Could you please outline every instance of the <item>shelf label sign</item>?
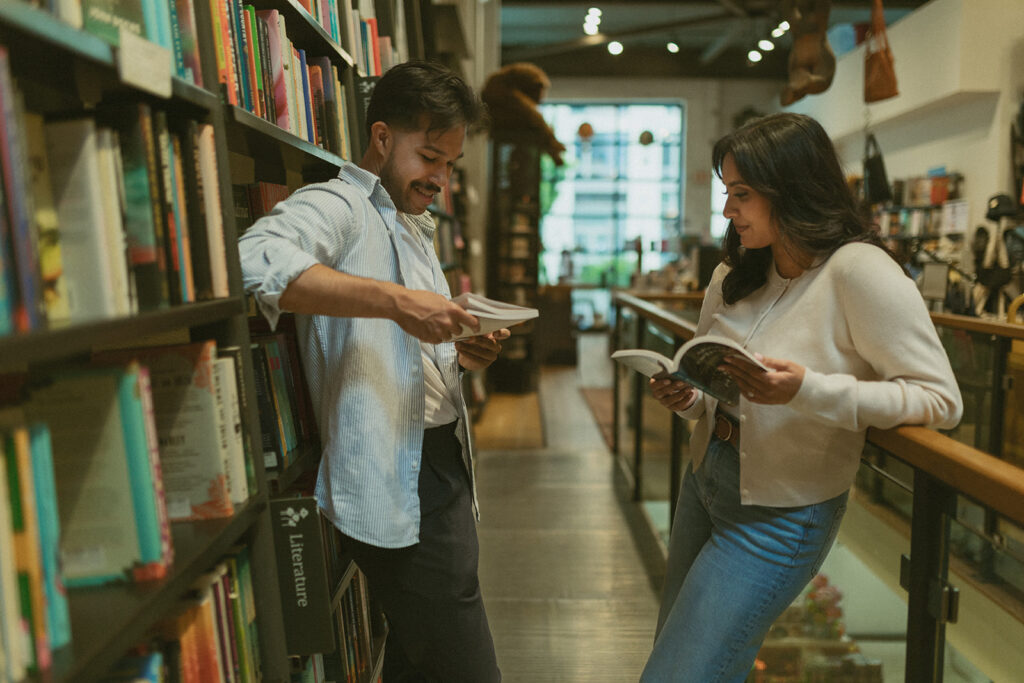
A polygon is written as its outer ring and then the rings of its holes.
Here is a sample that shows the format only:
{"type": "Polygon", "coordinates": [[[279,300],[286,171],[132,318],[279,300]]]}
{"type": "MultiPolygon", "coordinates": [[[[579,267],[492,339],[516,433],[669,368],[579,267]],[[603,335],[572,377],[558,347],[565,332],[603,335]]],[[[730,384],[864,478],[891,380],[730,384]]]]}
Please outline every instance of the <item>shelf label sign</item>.
{"type": "Polygon", "coordinates": [[[171,79],[171,51],[142,37],[123,27],[120,30],[119,43],[120,47],[117,51],[117,64],[119,76],[122,82],[163,98],[170,98],[172,92],[171,79]]]}

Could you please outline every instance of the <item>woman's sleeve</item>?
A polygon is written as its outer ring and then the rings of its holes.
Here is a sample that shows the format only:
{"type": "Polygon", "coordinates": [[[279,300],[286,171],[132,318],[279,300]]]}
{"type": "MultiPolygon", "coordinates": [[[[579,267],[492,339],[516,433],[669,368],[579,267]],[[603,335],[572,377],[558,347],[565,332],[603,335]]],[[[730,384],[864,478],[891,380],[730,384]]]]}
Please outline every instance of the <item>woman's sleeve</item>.
{"type": "Polygon", "coordinates": [[[959,421],[963,410],[961,394],[947,356],[925,305],[914,283],[887,254],[873,247],[859,251],[856,258],[846,260],[836,272],[835,290],[857,354],[872,367],[878,379],[867,381],[842,373],[826,374],[807,367],[801,387],[790,406],[829,425],[860,431],[868,427],[889,428],[904,423],[952,429],[959,421]]]}

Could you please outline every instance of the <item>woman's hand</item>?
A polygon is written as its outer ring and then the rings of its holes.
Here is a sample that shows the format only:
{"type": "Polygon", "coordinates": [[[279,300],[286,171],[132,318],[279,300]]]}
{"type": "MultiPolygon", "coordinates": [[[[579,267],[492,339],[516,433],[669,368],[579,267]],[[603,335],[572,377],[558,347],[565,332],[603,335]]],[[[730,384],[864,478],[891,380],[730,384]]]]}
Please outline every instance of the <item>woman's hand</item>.
{"type": "Polygon", "coordinates": [[[751,402],[761,404],[786,404],[798,393],[805,374],[805,367],[791,361],[768,358],[755,353],[756,358],[770,368],[771,372],[766,372],[736,356],[730,356],[725,359],[722,368],[735,378],[743,395],[751,402]]]}
{"type": "Polygon", "coordinates": [[[507,329],[503,328],[486,335],[475,336],[456,342],[455,347],[458,353],[459,365],[468,370],[479,370],[487,367],[496,360],[502,348],[500,342],[510,337],[512,333],[507,329]]]}
{"type": "Polygon", "coordinates": [[[696,390],[690,385],[680,380],[664,378],[659,379],[651,378],[649,382],[653,396],[665,407],[673,411],[681,411],[691,406],[695,401],[697,394],[696,390]]]}

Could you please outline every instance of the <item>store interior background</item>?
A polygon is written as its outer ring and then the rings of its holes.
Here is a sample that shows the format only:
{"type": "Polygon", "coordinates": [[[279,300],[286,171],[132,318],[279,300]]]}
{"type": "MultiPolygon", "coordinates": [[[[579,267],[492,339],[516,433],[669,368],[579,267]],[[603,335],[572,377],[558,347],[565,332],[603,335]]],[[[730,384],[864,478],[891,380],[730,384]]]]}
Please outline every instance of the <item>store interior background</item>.
{"type": "MultiPolygon", "coordinates": [[[[643,271],[677,262],[684,271],[699,254],[699,245],[715,245],[722,207],[709,166],[711,145],[747,111],[776,112],[786,70],[786,39],[758,65],[747,64],[746,52],[776,26],[778,2],[639,2],[602,4],[601,34],[586,39],[580,29],[591,3],[465,0],[456,3],[462,15],[468,50],[461,63],[468,79],[478,86],[505,62],[530,60],[544,68],[552,81],[542,109],[568,150],[566,168],[543,167],[554,196],[553,211],[541,221],[545,252],[541,255],[548,284],[603,270],[587,245],[591,236],[572,215],[587,212],[579,194],[599,192],[579,179],[586,143],[576,135],[579,108],[653,106],[679,113],[680,129],[658,129],[662,167],[678,158],[678,196],[660,202],[678,212],[644,218],[643,271]],[[624,46],[622,55],[609,55],[606,42],[617,37],[624,46]],[[681,52],[669,55],[664,46],[667,40],[677,40],[681,52]],[[572,243],[570,271],[561,248],[572,243]],[[722,15],[720,19],[699,24],[698,19],[722,15]]],[[[854,23],[869,21],[870,2],[833,2],[831,39],[838,56],[834,82],[826,93],[804,98],[787,109],[816,117],[831,135],[849,174],[860,174],[866,129],[874,133],[884,153],[889,179],[918,177],[940,168],[963,175],[962,196],[969,208],[967,226],[984,225],[988,197],[1014,187],[1008,133],[1024,94],[1024,3],[1019,0],[886,0],[886,16],[901,92],[897,98],[868,106],[862,101],[863,46],[846,46],[854,23]]],[[[837,547],[823,570],[842,591],[847,633],[863,635],[879,658],[899,657],[905,625],[905,598],[893,560],[908,549],[905,536],[870,512],[855,506],[846,517],[837,547]]],[[[947,628],[947,681],[1012,681],[1024,670],[1024,601],[998,602],[973,588],[967,577],[958,577],[961,598],[960,622],[947,628]]],[[[636,269],[636,246],[624,224],[596,240],[606,246],[612,265],[603,279],[574,291],[571,311],[578,369],[585,389],[608,390],[614,370],[608,362],[608,323],[613,322],[608,286],[636,269]]],[[[465,227],[471,282],[486,283],[488,144],[479,137],[468,143],[464,163],[470,214],[465,227]]],[[[665,536],[668,488],[662,479],[644,506],[655,535],[665,536]]],[[[482,414],[483,448],[492,434],[496,412],[516,405],[516,398],[492,392],[482,414]]],[[[951,239],[946,246],[968,272],[973,268],[967,239],[951,239]]],[[[653,443],[668,440],[668,416],[662,429],[648,436],[653,443]]],[[[664,280],[649,274],[640,283],[664,287],[664,280]]],[[[893,665],[885,680],[901,680],[903,670],[893,665]]],[[[657,192],[664,194],[664,173],[657,192]]]]}

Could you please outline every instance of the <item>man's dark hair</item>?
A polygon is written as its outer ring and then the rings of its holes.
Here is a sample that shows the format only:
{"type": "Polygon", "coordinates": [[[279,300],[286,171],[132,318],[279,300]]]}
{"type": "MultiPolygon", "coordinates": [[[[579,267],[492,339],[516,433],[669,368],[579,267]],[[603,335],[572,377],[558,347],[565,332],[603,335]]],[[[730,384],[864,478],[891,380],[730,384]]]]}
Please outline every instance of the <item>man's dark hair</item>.
{"type": "Polygon", "coordinates": [[[367,109],[366,126],[368,135],[373,124],[378,121],[403,130],[420,130],[425,124],[428,132],[449,130],[463,124],[470,130],[482,121],[484,113],[483,106],[473,89],[449,69],[439,64],[421,61],[411,61],[394,66],[385,73],[375,86],[367,109]]]}

